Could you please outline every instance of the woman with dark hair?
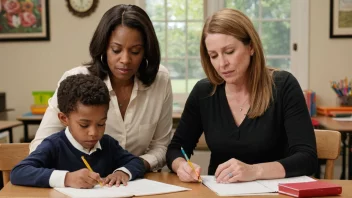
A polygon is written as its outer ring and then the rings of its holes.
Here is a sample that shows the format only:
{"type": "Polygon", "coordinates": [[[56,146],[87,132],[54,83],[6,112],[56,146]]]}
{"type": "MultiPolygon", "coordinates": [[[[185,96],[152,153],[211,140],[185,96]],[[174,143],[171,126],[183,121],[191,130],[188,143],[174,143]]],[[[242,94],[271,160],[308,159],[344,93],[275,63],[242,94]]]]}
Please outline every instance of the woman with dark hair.
{"type": "MultiPolygon", "coordinates": [[[[137,6],[133,5],[117,5],[108,10],[103,16],[92,38],[89,49],[92,60],[83,66],[74,68],[64,73],[59,83],[68,76],[80,73],[96,75],[105,82],[109,90],[111,100],[106,123],[106,133],[118,140],[122,147],[142,159],[147,170],[156,170],[162,168],[165,164],[165,158],[166,150],[171,138],[172,118],[172,93],[170,80],[168,72],[160,63],[160,51],[158,41],[152,24],[146,12],[137,6]]],[[[49,105],[34,139],[30,147],[31,153],[44,138],[64,128],[58,118],[57,97],[56,92],[49,101],[49,105]]],[[[76,120],[83,128],[99,126],[92,126],[84,120],[76,120]]]]}
{"type": "Polygon", "coordinates": [[[178,127],[168,148],[167,155],[167,165],[179,176],[180,180],[187,182],[193,182],[198,180],[197,172],[201,171],[199,165],[193,164],[197,171],[192,171],[179,149],[183,147],[185,152],[188,156],[192,154],[200,136],[204,131],[206,142],[211,152],[208,174],[215,175],[217,182],[224,183],[280,178],[313,174],[317,165],[317,155],[314,131],[302,91],[298,82],[290,72],[275,70],[266,66],[264,54],[260,39],[250,19],[238,10],[225,9],[217,12],[207,19],[204,26],[200,44],[200,52],[202,65],[207,77],[196,84],[189,96],[178,127]]]}

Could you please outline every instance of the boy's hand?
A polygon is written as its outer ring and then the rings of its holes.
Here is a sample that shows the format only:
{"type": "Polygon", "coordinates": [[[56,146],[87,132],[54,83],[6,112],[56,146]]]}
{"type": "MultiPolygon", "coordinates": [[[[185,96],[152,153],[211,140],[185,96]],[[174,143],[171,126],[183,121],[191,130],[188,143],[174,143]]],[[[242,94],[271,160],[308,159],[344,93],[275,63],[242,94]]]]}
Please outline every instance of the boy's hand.
{"type": "Polygon", "coordinates": [[[109,175],[104,179],[103,184],[104,185],[108,184],[110,187],[115,184],[117,185],[115,186],[120,186],[121,182],[125,187],[127,185],[127,181],[129,181],[129,175],[125,173],[122,171],[116,171],[116,172],[109,175]]]}
{"type": "Polygon", "coordinates": [[[87,168],[84,168],[74,172],[70,172],[66,174],[65,181],[65,186],[68,187],[79,188],[83,188],[87,189],[88,188],[92,188],[100,181],[102,181],[99,174],[94,172],[89,171],[87,168]]]}

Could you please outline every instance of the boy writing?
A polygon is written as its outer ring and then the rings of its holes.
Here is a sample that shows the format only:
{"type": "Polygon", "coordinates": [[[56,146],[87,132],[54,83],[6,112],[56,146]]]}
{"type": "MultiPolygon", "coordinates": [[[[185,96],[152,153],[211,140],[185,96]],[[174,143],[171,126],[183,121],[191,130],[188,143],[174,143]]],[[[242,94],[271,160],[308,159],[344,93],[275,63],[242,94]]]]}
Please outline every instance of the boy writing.
{"type": "Polygon", "coordinates": [[[59,119],[66,126],[66,129],[50,136],[43,141],[34,152],[21,162],[15,166],[10,175],[11,183],[17,185],[44,187],[62,187],[85,188],[92,188],[98,183],[118,186],[122,183],[127,186],[127,180],[132,180],[139,177],[143,177],[145,170],[143,163],[139,158],[129,153],[121,147],[117,141],[108,135],[104,135],[105,125],[110,99],[108,90],[104,82],[97,77],[90,75],[79,74],[68,77],[60,83],[57,93],[59,113],[58,114],[59,119]],[[82,160],[82,156],[84,157],[94,172],[88,170],[82,160]]]}

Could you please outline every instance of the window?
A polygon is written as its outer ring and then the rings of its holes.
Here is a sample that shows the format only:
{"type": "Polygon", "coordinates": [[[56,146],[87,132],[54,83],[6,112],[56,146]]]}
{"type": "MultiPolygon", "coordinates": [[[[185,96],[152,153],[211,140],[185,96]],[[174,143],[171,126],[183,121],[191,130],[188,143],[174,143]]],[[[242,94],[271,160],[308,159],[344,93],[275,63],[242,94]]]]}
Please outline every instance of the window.
{"type": "Polygon", "coordinates": [[[203,0],[145,0],[145,9],[149,16],[150,16],[156,31],[157,36],[159,40],[161,51],[161,64],[168,68],[172,81],[173,92],[182,94],[190,92],[196,82],[200,79],[206,77],[201,67],[199,51],[199,43],[204,20],[204,9],[203,0]]]}
{"type": "Polygon", "coordinates": [[[200,61],[199,46],[204,19],[216,11],[225,7],[238,9],[245,13],[252,21],[261,38],[268,65],[293,72],[300,82],[303,89],[308,88],[308,52],[308,9],[309,3],[305,0],[221,0],[217,1],[211,0],[137,0],[137,4],[145,9],[153,23],[160,43],[162,60],[162,64],[168,68],[171,76],[174,95],[186,95],[179,100],[183,101],[198,80],[205,77],[200,61]],[[300,44],[299,51],[293,51],[290,46],[294,43],[300,44]]]}
{"type": "Polygon", "coordinates": [[[225,3],[224,7],[237,9],[242,11],[244,13],[250,18],[254,25],[262,41],[263,47],[267,62],[267,65],[286,70],[290,71],[290,16],[291,12],[290,8],[291,2],[287,0],[225,0],[224,3],[225,3]]]}

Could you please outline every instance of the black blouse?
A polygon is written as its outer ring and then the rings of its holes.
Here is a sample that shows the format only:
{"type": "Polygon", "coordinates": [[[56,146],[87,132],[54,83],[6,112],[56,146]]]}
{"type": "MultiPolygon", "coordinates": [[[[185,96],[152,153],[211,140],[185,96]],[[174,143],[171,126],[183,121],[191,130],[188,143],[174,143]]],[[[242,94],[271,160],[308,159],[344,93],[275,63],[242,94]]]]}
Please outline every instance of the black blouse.
{"type": "Polygon", "coordinates": [[[216,92],[210,96],[212,90],[212,86],[208,80],[204,79],[198,82],[193,89],[188,98],[178,127],[172,140],[168,148],[166,156],[168,165],[171,170],[172,161],[179,157],[183,157],[180,149],[181,145],[185,150],[188,156],[192,154],[200,136],[204,132],[206,141],[211,153],[211,157],[208,172],[209,175],[213,175],[217,169],[218,165],[232,158],[236,159],[248,164],[253,164],[276,161],[282,164],[288,177],[313,174],[317,166],[317,155],[314,131],[302,91],[298,82],[294,76],[288,72],[284,71],[275,71],[273,75],[274,79],[273,94],[274,100],[263,115],[254,119],[246,117],[238,127],[235,122],[228,103],[225,92],[225,83],[218,86],[216,92]]]}

